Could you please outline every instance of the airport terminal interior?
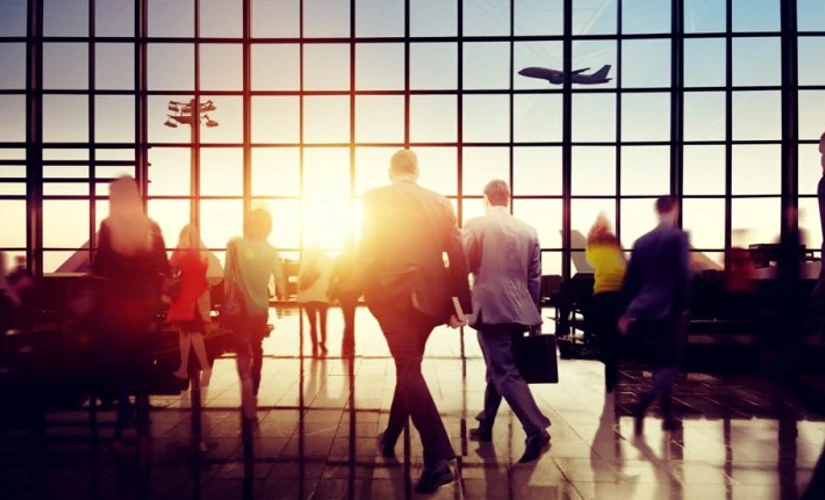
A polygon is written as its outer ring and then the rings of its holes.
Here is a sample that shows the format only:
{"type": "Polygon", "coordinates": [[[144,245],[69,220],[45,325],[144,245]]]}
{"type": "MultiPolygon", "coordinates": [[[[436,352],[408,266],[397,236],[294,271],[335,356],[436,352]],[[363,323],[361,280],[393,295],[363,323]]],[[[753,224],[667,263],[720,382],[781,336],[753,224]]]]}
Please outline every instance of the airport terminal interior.
{"type": "MultiPolygon", "coordinates": [[[[449,199],[459,226],[485,214],[484,187],[497,178],[510,185],[509,211],[537,231],[541,255],[540,332],[556,342],[558,382],[530,384],[538,406],[550,419],[551,444],[536,461],[521,465],[525,431],[505,401],[488,444],[472,438],[487,384],[485,359],[474,328],[437,326],[427,344],[422,369],[455,452],[454,479],[430,496],[455,499],[825,499],[825,387],[823,314],[810,299],[821,270],[825,194],[817,195],[825,164],[825,8],[823,0],[0,0],[0,250],[4,261],[0,297],[16,283],[27,286],[12,323],[0,320],[0,495],[12,499],[364,499],[425,498],[414,490],[424,467],[421,438],[410,421],[392,458],[383,457],[375,441],[387,426],[396,380],[395,364],[379,324],[362,298],[355,312],[354,350],[345,349],[343,312],[334,302],[328,310],[328,353],[314,351],[298,280],[308,248],[335,259],[363,230],[365,192],[389,184],[390,157],[405,147],[418,154],[419,184],[449,199]],[[200,373],[194,351],[186,377],[173,376],[180,353],[178,331],[159,309],[141,369],[146,383],[132,394],[136,411],[120,440],[112,439],[120,404],[113,395],[116,375],[96,362],[100,347],[84,318],[93,303],[99,227],[109,214],[109,183],[125,175],[134,179],[148,216],[157,223],[170,257],[186,224],[198,226],[204,247],[225,265],[227,242],[243,233],[250,210],[265,209],[273,218],[269,242],[280,250],[285,290],[272,286],[256,420],[245,419],[232,334],[215,322],[204,339],[212,371],[200,373]],[[684,361],[672,392],[676,426],[667,425],[658,403],[651,408],[643,436],[634,432],[634,406],[654,376],[629,343],[621,352],[617,387],[606,393],[601,344],[589,318],[595,271],[585,253],[588,231],[601,213],[608,219],[628,259],[635,241],[657,225],[654,202],[665,194],[678,200],[678,225],[688,234],[692,297],[684,361]],[[792,255],[793,279],[782,270],[792,255]]],[[[219,314],[223,285],[212,289],[213,316],[219,314]]]]}

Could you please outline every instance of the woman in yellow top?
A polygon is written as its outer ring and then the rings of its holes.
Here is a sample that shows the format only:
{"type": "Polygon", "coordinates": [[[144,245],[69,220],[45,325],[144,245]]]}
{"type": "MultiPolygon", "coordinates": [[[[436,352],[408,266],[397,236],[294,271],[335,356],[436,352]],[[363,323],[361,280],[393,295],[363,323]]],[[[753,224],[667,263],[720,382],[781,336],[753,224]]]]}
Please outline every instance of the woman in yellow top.
{"type": "Polygon", "coordinates": [[[617,323],[624,311],[624,303],[622,289],[627,263],[619,241],[611,229],[609,222],[604,214],[600,214],[588,234],[586,246],[586,259],[594,267],[595,278],[593,296],[590,302],[588,323],[599,342],[602,359],[605,365],[605,383],[607,393],[612,392],[617,382],[618,376],[617,360],[618,338],[617,323]]]}

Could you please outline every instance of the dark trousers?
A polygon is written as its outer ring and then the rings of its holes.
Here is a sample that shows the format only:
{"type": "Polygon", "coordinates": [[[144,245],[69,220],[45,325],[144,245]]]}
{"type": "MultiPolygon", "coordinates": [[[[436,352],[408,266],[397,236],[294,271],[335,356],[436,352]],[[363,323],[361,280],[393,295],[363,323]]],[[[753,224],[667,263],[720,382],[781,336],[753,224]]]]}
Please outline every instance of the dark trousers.
{"type": "Polygon", "coordinates": [[[409,417],[419,432],[423,446],[425,467],[431,467],[441,460],[449,460],[455,457],[446,429],[421,371],[421,366],[427,341],[432,331],[440,322],[418,311],[411,306],[397,308],[391,307],[371,308],[383,331],[396,366],[396,387],[391,407],[389,421],[385,436],[386,443],[395,443],[401,434],[409,417]]]}
{"type": "Polygon", "coordinates": [[[618,380],[618,366],[619,336],[617,328],[618,321],[624,310],[624,302],[621,292],[603,292],[593,296],[589,302],[587,322],[598,341],[601,357],[605,367],[605,385],[608,390],[613,390],[618,380]]]}
{"type": "Polygon", "coordinates": [[[327,322],[328,304],[320,302],[309,302],[303,305],[306,313],[310,328],[310,336],[313,348],[314,350],[319,345],[318,324],[320,321],[320,344],[325,346],[327,333],[327,322]]]}
{"type": "Polygon", "coordinates": [[[641,417],[657,397],[661,397],[661,408],[663,417],[666,421],[672,418],[671,390],[679,374],[683,349],[686,338],[687,316],[680,316],[651,321],[641,320],[637,321],[634,328],[642,343],[648,363],[653,370],[652,384],[648,391],[641,395],[636,410],[636,416],[641,417]]]}
{"type": "Polygon", "coordinates": [[[263,353],[262,344],[267,325],[268,315],[245,315],[237,318],[232,328],[237,341],[237,370],[242,382],[246,377],[251,378],[252,388],[256,397],[260,388],[261,378],[263,353]]]}
{"type": "Polygon", "coordinates": [[[355,320],[355,314],[358,298],[359,297],[345,296],[341,296],[339,300],[344,322],[344,327],[342,345],[342,355],[352,355],[355,351],[354,326],[355,320]]]}
{"type": "Polygon", "coordinates": [[[523,335],[524,327],[520,325],[503,324],[505,325],[483,325],[478,327],[478,339],[487,366],[486,375],[487,382],[484,401],[484,409],[478,418],[482,426],[492,427],[502,398],[505,399],[519,420],[528,436],[535,434],[550,426],[550,421],[539,409],[527,384],[522,377],[517,367],[513,353],[513,343],[516,338],[523,335]]]}

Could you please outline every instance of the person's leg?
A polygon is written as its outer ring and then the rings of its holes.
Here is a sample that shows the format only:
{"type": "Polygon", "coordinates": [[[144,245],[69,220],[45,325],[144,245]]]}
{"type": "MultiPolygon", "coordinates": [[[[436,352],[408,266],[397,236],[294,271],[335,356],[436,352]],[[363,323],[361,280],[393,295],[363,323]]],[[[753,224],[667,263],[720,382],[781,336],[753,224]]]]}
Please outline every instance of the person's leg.
{"type": "Polygon", "coordinates": [[[502,398],[495,386],[493,379],[493,371],[490,366],[491,362],[489,358],[488,348],[480,331],[477,334],[478,340],[486,366],[486,370],[485,377],[486,383],[484,399],[484,407],[482,411],[476,418],[480,423],[480,432],[488,432],[492,429],[502,398]]]}
{"type": "Polygon", "coordinates": [[[327,334],[327,326],[328,304],[324,303],[319,303],[317,306],[319,318],[320,336],[319,346],[322,353],[325,354],[329,351],[326,346],[327,334]]]}
{"type": "Polygon", "coordinates": [[[176,377],[184,379],[188,378],[188,363],[190,352],[191,339],[189,333],[181,329],[179,332],[180,364],[179,369],[174,374],[176,377]]]}
{"type": "Polygon", "coordinates": [[[312,355],[315,356],[318,354],[318,344],[317,321],[317,309],[314,303],[306,303],[304,307],[307,317],[309,325],[312,350],[312,355]]]}
{"type": "Polygon", "coordinates": [[[233,328],[233,332],[236,342],[236,366],[240,381],[242,413],[244,418],[249,419],[254,419],[257,414],[257,407],[254,394],[253,375],[252,349],[250,340],[249,329],[251,322],[249,318],[238,318],[233,328]]]}
{"type": "Polygon", "coordinates": [[[206,350],[204,339],[202,334],[198,332],[194,332],[190,334],[192,346],[202,370],[206,371],[210,370],[210,366],[206,350]]]}
{"type": "Polygon", "coordinates": [[[340,305],[344,322],[344,327],[342,345],[342,353],[346,356],[350,356],[354,355],[354,319],[357,300],[349,297],[341,298],[340,305]]]}

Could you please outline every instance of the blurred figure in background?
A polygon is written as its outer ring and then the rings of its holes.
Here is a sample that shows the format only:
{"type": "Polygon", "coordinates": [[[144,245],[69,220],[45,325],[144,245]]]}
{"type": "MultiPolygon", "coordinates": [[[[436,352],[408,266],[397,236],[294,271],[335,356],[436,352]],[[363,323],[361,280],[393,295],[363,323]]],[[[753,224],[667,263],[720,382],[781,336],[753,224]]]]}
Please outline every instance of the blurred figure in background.
{"type": "Polygon", "coordinates": [[[112,362],[119,384],[118,411],[115,432],[115,447],[122,445],[120,440],[123,429],[131,417],[130,391],[137,378],[138,370],[149,367],[142,364],[146,348],[141,341],[143,336],[150,328],[159,310],[163,280],[169,269],[165,249],[165,245],[159,226],[144,214],[142,200],[135,180],[130,177],[122,177],[110,183],[109,216],[102,221],[98,234],[97,251],[93,265],[93,274],[102,279],[98,303],[98,316],[101,339],[113,357],[112,362]]]}
{"type": "Polygon", "coordinates": [[[587,260],[594,269],[595,278],[592,297],[588,309],[589,316],[588,321],[599,342],[600,352],[605,368],[605,387],[608,394],[613,391],[618,380],[617,358],[618,354],[618,334],[617,325],[625,306],[622,290],[627,264],[620,242],[614,233],[605,214],[601,212],[587,235],[586,254],[587,260]]]}
{"type": "Polygon", "coordinates": [[[19,302],[14,292],[8,284],[6,277],[6,256],[4,252],[0,251],[0,373],[5,373],[7,369],[4,364],[4,351],[3,346],[5,333],[15,327],[19,302]]]}
{"type": "Polygon", "coordinates": [[[630,303],[618,323],[620,334],[626,334],[631,326],[647,347],[647,358],[654,371],[652,387],[642,395],[634,412],[635,422],[634,428],[636,436],[642,434],[645,411],[660,394],[664,430],[672,430],[679,424],[672,416],[670,391],[678,375],[686,339],[691,277],[689,265],[689,246],[685,232],[677,228],[679,209],[676,198],[665,196],[656,200],[655,209],[659,219],[658,226],[638,239],[634,244],[624,284],[624,291],[630,303]]]}
{"type": "Polygon", "coordinates": [[[351,357],[355,355],[354,327],[356,306],[361,293],[361,288],[359,283],[356,247],[353,241],[350,237],[345,243],[343,251],[334,261],[330,282],[329,295],[330,299],[339,303],[342,312],[344,323],[342,346],[342,356],[351,357]]]}
{"type": "Polygon", "coordinates": [[[228,325],[236,337],[237,347],[237,365],[241,383],[244,417],[250,420],[256,418],[257,407],[256,400],[260,386],[263,355],[262,341],[267,332],[269,304],[269,282],[274,277],[279,297],[285,295],[283,267],[278,250],[267,241],[273,227],[271,214],[263,209],[254,209],[246,215],[244,223],[244,236],[228,242],[224,275],[225,298],[223,315],[227,313],[230,306],[235,310],[230,317],[228,325]]]}
{"type": "MultiPolygon", "coordinates": [[[[818,279],[813,292],[813,306],[815,318],[820,335],[825,339],[825,265],[822,265],[818,279]]],[[[818,184],[817,194],[822,234],[824,239],[821,243],[821,258],[825,256],[825,133],[820,137],[819,150],[821,157],[820,161],[823,174],[818,184]]],[[[820,264],[823,264],[822,259],[820,264]]]]}
{"type": "Polygon", "coordinates": [[[179,272],[179,281],[177,294],[169,308],[166,319],[179,328],[179,335],[181,362],[180,367],[174,375],[180,378],[188,378],[188,363],[190,355],[190,346],[194,350],[203,373],[204,385],[208,385],[210,379],[211,371],[204,342],[204,338],[211,324],[211,304],[209,276],[223,275],[220,262],[206,247],[200,238],[197,228],[191,224],[187,224],[180,233],[178,243],[170,261],[171,267],[179,272]]]}
{"type": "Polygon", "coordinates": [[[332,260],[320,246],[319,242],[314,242],[311,247],[305,250],[301,260],[299,272],[297,301],[306,313],[310,329],[310,336],[312,347],[312,356],[326,355],[328,351],[326,344],[327,334],[327,320],[329,301],[330,278],[332,273],[332,260]]]}

